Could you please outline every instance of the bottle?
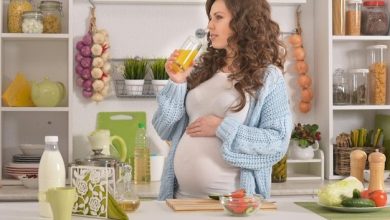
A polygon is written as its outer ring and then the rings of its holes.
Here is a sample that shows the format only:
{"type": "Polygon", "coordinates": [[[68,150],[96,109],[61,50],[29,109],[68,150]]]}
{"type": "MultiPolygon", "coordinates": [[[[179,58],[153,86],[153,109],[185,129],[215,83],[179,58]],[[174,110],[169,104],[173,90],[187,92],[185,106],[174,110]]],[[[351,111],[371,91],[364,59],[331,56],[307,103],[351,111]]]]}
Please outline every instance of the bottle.
{"type": "Polygon", "coordinates": [[[134,159],[134,182],[135,184],[144,183],[149,183],[150,181],[150,153],[149,149],[147,145],[146,131],[144,123],[139,123],[135,138],[134,159]]]}
{"type": "Polygon", "coordinates": [[[183,44],[179,49],[179,54],[172,66],[173,70],[175,73],[186,70],[191,64],[201,49],[203,44],[202,43],[202,38],[206,35],[206,31],[202,29],[197,29],[195,33],[195,36],[191,36],[187,37],[187,38],[183,44]]]}
{"type": "Polygon", "coordinates": [[[386,104],[386,100],[387,76],[387,45],[375,45],[367,47],[368,57],[369,74],[370,88],[369,94],[370,92],[370,100],[371,104],[378,105],[382,105],[386,104]]]}
{"type": "Polygon", "coordinates": [[[38,172],[39,194],[38,198],[39,202],[39,212],[42,217],[53,217],[52,213],[51,208],[48,202],[44,201],[46,196],[44,195],[48,189],[56,187],[65,187],[65,167],[64,162],[59,150],[58,143],[58,136],[45,136],[45,149],[42,155],[39,166],[38,172]]]}
{"type": "Polygon", "coordinates": [[[11,0],[8,6],[7,15],[8,32],[13,33],[21,33],[22,31],[22,16],[23,12],[33,10],[32,4],[27,0],[11,0]]]}
{"type": "Polygon", "coordinates": [[[137,194],[132,190],[131,179],[131,166],[127,164],[122,163],[120,166],[119,177],[119,179],[116,184],[117,191],[116,192],[116,199],[120,207],[126,212],[132,212],[138,209],[140,204],[140,200],[137,194]]]}
{"type": "Polygon", "coordinates": [[[370,171],[370,179],[368,188],[369,192],[375,191],[378,190],[384,190],[384,172],[385,166],[386,156],[377,149],[376,148],[375,152],[371,153],[368,158],[370,171]]]}
{"type": "Polygon", "coordinates": [[[349,35],[360,35],[361,27],[361,16],[362,0],[348,0],[346,14],[346,34],[349,35]]]}
{"type": "Polygon", "coordinates": [[[355,150],[350,153],[350,166],[351,172],[350,170],[350,175],[355,177],[360,181],[363,183],[364,181],[364,170],[366,165],[367,155],[365,152],[366,151],[359,150],[355,150]]]}
{"type": "Polygon", "coordinates": [[[62,3],[58,1],[41,1],[41,2],[39,7],[43,15],[43,33],[60,33],[62,28],[62,3]]]}

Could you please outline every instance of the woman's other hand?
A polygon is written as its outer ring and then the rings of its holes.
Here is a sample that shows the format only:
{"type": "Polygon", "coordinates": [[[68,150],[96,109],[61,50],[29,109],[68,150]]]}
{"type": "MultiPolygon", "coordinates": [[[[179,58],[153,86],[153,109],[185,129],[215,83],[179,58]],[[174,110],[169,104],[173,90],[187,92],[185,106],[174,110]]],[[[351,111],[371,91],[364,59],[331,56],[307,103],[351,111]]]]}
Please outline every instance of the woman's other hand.
{"type": "Polygon", "coordinates": [[[186,132],[189,136],[194,137],[209,137],[216,136],[216,131],[221,122],[222,122],[223,118],[218,117],[214,115],[209,115],[201,117],[200,117],[193,122],[189,124],[186,130],[186,132]]]}
{"type": "Polygon", "coordinates": [[[191,64],[189,68],[184,71],[175,72],[173,68],[174,63],[177,58],[179,55],[179,51],[177,50],[175,50],[170,56],[167,60],[166,64],[165,65],[166,72],[167,72],[171,80],[176,83],[183,83],[187,81],[187,78],[193,69],[194,67],[194,63],[191,64]]]}

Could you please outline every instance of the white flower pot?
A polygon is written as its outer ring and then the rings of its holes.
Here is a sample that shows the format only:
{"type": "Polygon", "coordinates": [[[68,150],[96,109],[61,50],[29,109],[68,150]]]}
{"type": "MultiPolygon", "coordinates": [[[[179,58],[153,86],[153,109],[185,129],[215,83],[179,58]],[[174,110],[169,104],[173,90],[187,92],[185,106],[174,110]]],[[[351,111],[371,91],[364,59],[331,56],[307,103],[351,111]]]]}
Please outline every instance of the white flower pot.
{"type": "Polygon", "coordinates": [[[152,80],[152,84],[154,88],[154,93],[157,95],[165,86],[168,82],[168,80],[152,80]]]}
{"type": "Polygon", "coordinates": [[[291,159],[306,160],[313,159],[314,157],[314,151],[318,150],[319,149],[319,145],[318,141],[315,141],[315,143],[305,148],[303,148],[298,145],[298,141],[294,140],[290,140],[289,149],[289,153],[288,157],[291,159]]]}
{"type": "Polygon", "coordinates": [[[125,80],[125,83],[127,91],[127,95],[142,95],[143,88],[144,82],[144,80],[125,80]]]}

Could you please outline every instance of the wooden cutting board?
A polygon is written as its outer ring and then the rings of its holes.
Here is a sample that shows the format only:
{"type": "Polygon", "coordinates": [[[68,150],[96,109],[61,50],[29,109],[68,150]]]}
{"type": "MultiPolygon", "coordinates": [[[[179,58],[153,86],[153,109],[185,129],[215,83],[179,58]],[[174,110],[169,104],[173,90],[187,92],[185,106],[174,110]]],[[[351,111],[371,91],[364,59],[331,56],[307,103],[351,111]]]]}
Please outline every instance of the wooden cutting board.
{"type": "MultiPolygon", "coordinates": [[[[218,200],[208,199],[167,199],[166,202],[167,206],[171,208],[175,211],[219,211],[224,209],[218,200]]],[[[261,205],[260,209],[265,210],[273,210],[277,209],[276,203],[266,202],[261,205]]]]}

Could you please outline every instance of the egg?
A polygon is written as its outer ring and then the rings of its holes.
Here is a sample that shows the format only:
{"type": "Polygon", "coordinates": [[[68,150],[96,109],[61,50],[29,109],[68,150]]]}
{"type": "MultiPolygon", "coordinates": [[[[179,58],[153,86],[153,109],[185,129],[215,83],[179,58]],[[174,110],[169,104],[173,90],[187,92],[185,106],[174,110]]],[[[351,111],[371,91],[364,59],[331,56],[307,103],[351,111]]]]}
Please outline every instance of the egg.
{"type": "Polygon", "coordinates": [[[312,103],[308,102],[301,101],[299,105],[299,108],[300,112],[305,113],[309,112],[311,109],[311,104],[312,103]]]}
{"type": "Polygon", "coordinates": [[[303,75],[300,75],[298,79],[298,83],[301,87],[302,88],[308,88],[310,87],[312,82],[311,78],[307,75],[305,74],[301,74],[303,75]]]}
{"type": "Polygon", "coordinates": [[[302,45],[302,39],[301,35],[297,34],[292,34],[289,38],[289,40],[290,44],[294,47],[301,47],[302,45]]]}
{"type": "Polygon", "coordinates": [[[310,102],[312,100],[313,96],[312,89],[310,88],[305,88],[307,89],[302,89],[301,94],[301,100],[305,102],[310,102]]]}
{"type": "Polygon", "coordinates": [[[297,61],[295,65],[295,70],[296,68],[297,73],[301,74],[305,74],[308,70],[308,66],[306,62],[304,61],[297,61]]]}
{"type": "Polygon", "coordinates": [[[303,48],[301,47],[296,47],[296,49],[295,47],[293,51],[293,55],[295,59],[295,60],[300,61],[304,60],[305,54],[305,52],[303,48]]]}

